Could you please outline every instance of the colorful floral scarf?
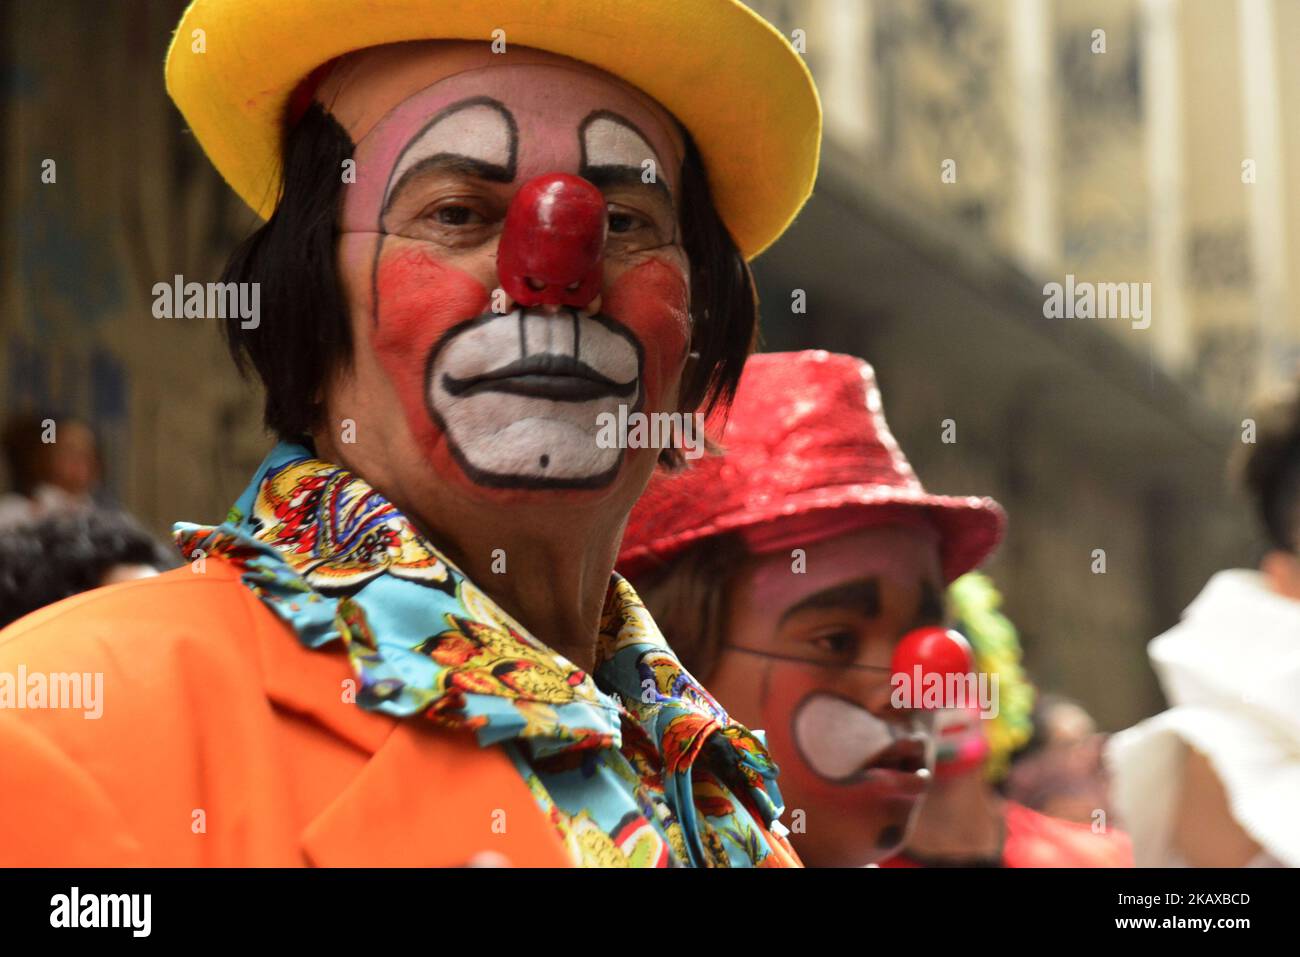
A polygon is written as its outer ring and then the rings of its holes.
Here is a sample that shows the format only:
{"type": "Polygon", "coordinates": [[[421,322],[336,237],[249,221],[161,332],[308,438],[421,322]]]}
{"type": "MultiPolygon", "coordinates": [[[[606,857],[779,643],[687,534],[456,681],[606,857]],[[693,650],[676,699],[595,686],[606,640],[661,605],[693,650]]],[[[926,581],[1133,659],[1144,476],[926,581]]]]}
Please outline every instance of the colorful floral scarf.
{"type": "MultiPolygon", "coordinates": [[[[737,848],[756,865],[766,854],[752,833],[736,831],[748,818],[738,805],[717,814],[726,826],[699,820],[711,797],[694,793],[697,777],[711,793],[721,781],[770,829],[782,809],[775,768],[760,736],[735,723],[678,662],[628,582],[613,574],[603,613],[594,679],[534,638],[438,551],[380,494],[346,469],[318,460],[301,445],[282,443],[272,451],[221,526],[178,524],[175,538],[185,557],[218,557],[241,568],[243,582],[294,630],[303,645],[318,650],[342,641],[359,681],[358,706],[402,718],[421,716],[441,726],[474,731],[481,746],[505,744],[523,758],[521,770],[536,793],[540,782],[529,771],[594,749],[622,749],[628,725],[657,749],[659,767],[650,772],[668,810],[657,813],[681,834],[691,864],[735,860],[737,848]]],[[[568,821],[592,817],[585,806],[568,821]]]]}

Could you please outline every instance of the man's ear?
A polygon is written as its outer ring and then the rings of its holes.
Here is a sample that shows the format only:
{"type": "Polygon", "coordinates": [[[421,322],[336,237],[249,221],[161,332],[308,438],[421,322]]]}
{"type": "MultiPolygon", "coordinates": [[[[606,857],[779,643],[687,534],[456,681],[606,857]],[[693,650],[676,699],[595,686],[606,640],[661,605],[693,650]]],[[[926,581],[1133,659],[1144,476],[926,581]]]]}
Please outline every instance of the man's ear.
{"type": "Polygon", "coordinates": [[[1285,597],[1300,601],[1300,557],[1284,551],[1275,549],[1268,552],[1260,562],[1260,570],[1265,577],[1270,589],[1275,593],[1285,597]]]}

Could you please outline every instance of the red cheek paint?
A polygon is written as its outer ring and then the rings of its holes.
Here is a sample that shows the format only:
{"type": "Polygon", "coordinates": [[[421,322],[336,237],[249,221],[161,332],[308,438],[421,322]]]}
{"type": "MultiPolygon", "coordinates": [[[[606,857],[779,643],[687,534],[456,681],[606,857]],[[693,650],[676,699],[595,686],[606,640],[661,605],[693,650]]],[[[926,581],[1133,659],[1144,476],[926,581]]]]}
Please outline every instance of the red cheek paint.
{"type": "Polygon", "coordinates": [[[441,474],[459,474],[460,470],[451,459],[439,428],[428,413],[425,400],[426,363],[435,343],[453,327],[488,310],[490,292],[475,278],[430,256],[425,250],[393,244],[381,253],[376,279],[378,314],[371,338],[375,353],[394,386],[413,437],[441,474]]]}
{"type": "Polygon", "coordinates": [[[645,349],[644,378],[645,412],[664,411],[664,385],[681,370],[690,342],[689,290],[681,269],[659,258],[653,258],[623,273],[613,284],[603,300],[603,312],[629,328],[645,349]]]}
{"type": "MultiPolygon", "coordinates": [[[[489,311],[491,292],[474,277],[437,259],[423,248],[389,238],[381,254],[375,278],[377,313],[371,341],[377,358],[394,387],[411,435],[436,472],[477,488],[452,453],[450,441],[429,411],[427,374],[430,357],[442,339],[456,327],[489,311]]],[[[663,410],[665,386],[679,375],[689,342],[688,288],[680,268],[660,259],[650,259],[622,273],[611,285],[601,312],[627,328],[644,349],[641,386],[645,399],[642,407],[646,412],[663,410]]],[[[526,490],[497,490],[494,494],[512,497],[531,494],[526,490]]],[[[557,494],[580,496],[590,493],[582,490],[565,490],[557,494]]]]}

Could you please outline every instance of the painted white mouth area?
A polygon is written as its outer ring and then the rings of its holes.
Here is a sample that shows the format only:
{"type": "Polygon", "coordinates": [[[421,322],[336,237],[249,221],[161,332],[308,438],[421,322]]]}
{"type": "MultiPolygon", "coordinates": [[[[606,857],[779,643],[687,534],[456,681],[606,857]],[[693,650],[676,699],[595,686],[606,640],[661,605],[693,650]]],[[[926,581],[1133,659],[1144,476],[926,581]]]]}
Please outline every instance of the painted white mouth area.
{"type": "Polygon", "coordinates": [[[576,485],[611,478],[621,462],[622,449],[598,447],[599,416],[605,412],[616,414],[619,406],[640,407],[640,353],[628,332],[607,322],[566,310],[555,313],[529,309],[487,318],[456,334],[440,348],[429,369],[426,384],[428,402],[473,480],[500,485],[576,485]]]}
{"type": "Polygon", "coordinates": [[[627,383],[636,379],[640,370],[637,352],[627,337],[592,317],[578,316],[568,310],[552,314],[537,310],[518,310],[492,318],[460,334],[443,349],[437,360],[438,372],[461,380],[490,373],[526,356],[551,354],[579,359],[607,378],[620,383],[627,383]]]}
{"type": "Polygon", "coordinates": [[[835,780],[846,778],[872,762],[892,744],[894,739],[887,724],[859,706],[834,695],[816,694],[802,704],[794,718],[793,729],[796,742],[810,767],[820,775],[835,780]]]}

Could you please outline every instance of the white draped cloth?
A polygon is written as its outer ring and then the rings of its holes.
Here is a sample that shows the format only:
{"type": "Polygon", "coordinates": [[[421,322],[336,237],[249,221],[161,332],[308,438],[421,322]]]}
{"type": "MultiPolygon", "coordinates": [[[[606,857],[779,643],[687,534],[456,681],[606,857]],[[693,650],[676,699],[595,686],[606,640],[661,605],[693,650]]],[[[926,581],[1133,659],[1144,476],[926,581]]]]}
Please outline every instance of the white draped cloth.
{"type": "Polygon", "coordinates": [[[1112,776],[1112,798],[1132,841],[1138,866],[1180,866],[1183,862],[1171,845],[1171,832],[1182,781],[1182,762],[1188,746],[1205,755],[1223,785],[1233,818],[1263,850],[1252,865],[1300,867],[1300,602],[1274,594],[1257,571],[1231,570],[1217,573],[1185,612],[1180,623],[1149,643],[1149,655],[1170,706],[1167,710],[1111,738],[1106,755],[1112,776]]]}

